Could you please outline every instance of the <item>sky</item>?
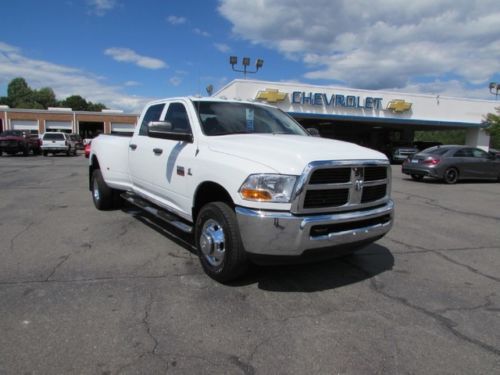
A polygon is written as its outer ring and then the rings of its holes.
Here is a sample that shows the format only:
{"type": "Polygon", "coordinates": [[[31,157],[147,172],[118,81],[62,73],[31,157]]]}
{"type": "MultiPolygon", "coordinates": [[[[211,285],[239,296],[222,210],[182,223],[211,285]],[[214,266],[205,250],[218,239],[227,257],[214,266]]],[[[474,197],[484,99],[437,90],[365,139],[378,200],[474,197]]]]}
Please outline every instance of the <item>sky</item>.
{"type": "Polygon", "coordinates": [[[437,95],[490,100],[496,99],[488,90],[489,81],[500,82],[500,0],[420,0],[411,2],[399,0],[140,0],[2,0],[2,16],[0,38],[0,96],[6,96],[8,83],[15,77],[24,77],[31,88],[52,87],[58,99],[77,94],[93,102],[102,102],[109,108],[138,113],[147,101],[166,97],[192,95],[206,95],[206,87],[211,84],[216,91],[233,80],[243,78],[242,73],[232,71],[228,56],[239,56],[237,68],[241,68],[241,57],[250,57],[252,66],[258,58],[264,59],[264,66],[255,74],[248,74],[249,79],[437,95]]]}

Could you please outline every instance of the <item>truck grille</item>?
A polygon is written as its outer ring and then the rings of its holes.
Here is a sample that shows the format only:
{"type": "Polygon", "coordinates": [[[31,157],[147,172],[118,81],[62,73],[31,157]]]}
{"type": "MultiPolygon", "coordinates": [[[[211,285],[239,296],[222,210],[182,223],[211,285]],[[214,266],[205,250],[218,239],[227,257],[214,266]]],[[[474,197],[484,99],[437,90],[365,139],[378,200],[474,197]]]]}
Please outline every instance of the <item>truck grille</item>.
{"type": "Polygon", "coordinates": [[[362,163],[340,162],[319,162],[311,163],[301,177],[292,208],[293,213],[308,213],[345,212],[362,209],[380,204],[389,198],[390,188],[390,167],[388,163],[379,161],[371,161],[362,163]]]}

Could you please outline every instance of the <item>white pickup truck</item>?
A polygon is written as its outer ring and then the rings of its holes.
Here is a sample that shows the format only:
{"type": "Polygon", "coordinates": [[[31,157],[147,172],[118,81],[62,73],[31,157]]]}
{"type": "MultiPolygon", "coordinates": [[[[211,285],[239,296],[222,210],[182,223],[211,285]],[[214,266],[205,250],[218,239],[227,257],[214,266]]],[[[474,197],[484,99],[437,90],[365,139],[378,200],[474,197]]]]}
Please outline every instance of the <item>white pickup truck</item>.
{"type": "Polygon", "coordinates": [[[95,206],[101,210],[117,207],[124,199],[185,232],[193,234],[202,267],[209,276],[222,283],[243,275],[249,261],[260,263],[345,255],[369,244],[385,235],[392,228],[394,205],[390,198],[391,170],[386,156],[379,152],[350,143],[312,136],[291,117],[277,108],[257,103],[222,99],[193,97],[166,99],[153,102],[146,106],[132,137],[101,135],[93,140],[89,162],[89,185],[95,206]]]}

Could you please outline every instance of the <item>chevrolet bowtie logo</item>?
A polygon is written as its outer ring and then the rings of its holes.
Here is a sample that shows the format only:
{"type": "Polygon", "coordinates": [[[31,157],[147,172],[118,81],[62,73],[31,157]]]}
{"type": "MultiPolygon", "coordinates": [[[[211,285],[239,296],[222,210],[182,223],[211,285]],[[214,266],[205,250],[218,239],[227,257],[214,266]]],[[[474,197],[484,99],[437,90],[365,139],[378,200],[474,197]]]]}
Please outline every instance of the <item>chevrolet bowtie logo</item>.
{"type": "Polygon", "coordinates": [[[396,99],[390,101],[387,106],[387,110],[389,110],[395,113],[402,113],[406,112],[410,110],[413,104],[402,99],[396,99]]]}
{"type": "Polygon", "coordinates": [[[282,93],[281,91],[280,93],[278,89],[267,89],[263,91],[259,91],[257,94],[256,99],[260,100],[264,100],[270,103],[275,103],[283,101],[286,97],[288,93],[282,93]]]}

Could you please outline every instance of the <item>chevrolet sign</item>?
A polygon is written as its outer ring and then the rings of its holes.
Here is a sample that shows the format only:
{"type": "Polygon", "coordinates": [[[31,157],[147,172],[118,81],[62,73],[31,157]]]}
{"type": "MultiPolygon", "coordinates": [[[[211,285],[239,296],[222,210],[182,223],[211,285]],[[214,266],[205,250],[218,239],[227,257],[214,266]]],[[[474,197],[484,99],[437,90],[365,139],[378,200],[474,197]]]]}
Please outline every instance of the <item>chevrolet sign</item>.
{"type": "Polygon", "coordinates": [[[412,105],[413,104],[402,99],[394,99],[396,100],[391,100],[388,104],[386,109],[391,111],[395,113],[403,113],[411,110],[412,105]]]}
{"type": "Polygon", "coordinates": [[[279,102],[284,101],[287,96],[287,93],[280,92],[278,89],[269,89],[269,88],[263,91],[259,91],[257,94],[256,99],[261,100],[267,101],[269,103],[275,103],[279,102]]]}

